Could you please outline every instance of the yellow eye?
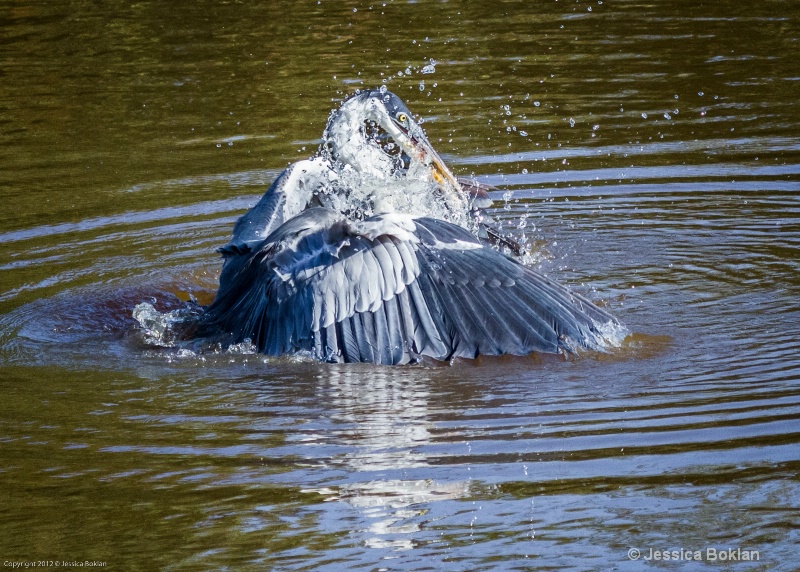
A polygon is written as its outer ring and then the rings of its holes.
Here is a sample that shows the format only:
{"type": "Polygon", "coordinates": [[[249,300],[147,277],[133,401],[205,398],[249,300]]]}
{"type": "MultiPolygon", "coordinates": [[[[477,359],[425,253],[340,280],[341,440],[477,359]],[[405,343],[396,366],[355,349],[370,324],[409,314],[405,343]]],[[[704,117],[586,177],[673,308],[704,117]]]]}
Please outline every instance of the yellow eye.
{"type": "Polygon", "coordinates": [[[398,114],[397,119],[400,123],[404,123],[406,122],[408,118],[406,114],[401,112],[402,113],[398,114]]]}

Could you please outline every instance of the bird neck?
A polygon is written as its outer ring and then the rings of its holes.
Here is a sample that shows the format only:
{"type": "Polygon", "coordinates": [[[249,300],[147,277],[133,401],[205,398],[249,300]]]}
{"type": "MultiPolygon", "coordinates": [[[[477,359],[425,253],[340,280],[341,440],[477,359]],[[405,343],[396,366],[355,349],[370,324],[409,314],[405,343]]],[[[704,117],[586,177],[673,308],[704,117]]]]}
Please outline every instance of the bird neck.
{"type": "Polygon", "coordinates": [[[312,159],[300,161],[290,166],[281,177],[277,190],[284,195],[281,212],[283,222],[293,218],[307,208],[315,193],[328,192],[337,176],[331,169],[329,164],[325,159],[318,157],[312,159]]]}
{"type": "Polygon", "coordinates": [[[289,166],[273,183],[258,203],[236,222],[232,243],[245,243],[261,241],[281,225],[306,209],[315,192],[327,192],[336,176],[322,159],[317,158],[298,162],[289,166]]]}

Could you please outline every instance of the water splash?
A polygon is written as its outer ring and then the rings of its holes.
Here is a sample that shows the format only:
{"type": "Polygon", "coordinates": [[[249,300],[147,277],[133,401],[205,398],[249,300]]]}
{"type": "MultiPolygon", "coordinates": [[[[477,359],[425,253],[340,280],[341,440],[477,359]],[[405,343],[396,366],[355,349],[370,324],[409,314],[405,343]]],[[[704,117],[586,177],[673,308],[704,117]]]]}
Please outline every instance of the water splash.
{"type": "Polygon", "coordinates": [[[431,174],[430,169],[420,161],[411,160],[407,168],[384,178],[377,178],[370,174],[366,175],[348,166],[339,167],[337,171],[339,187],[324,192],[323,201],[325,205],[354,219],[361,220],[380,213],[393,212],[432,217],[447,220],[471,230],[469,222],[469,210],[466,201],[461,201],[456,193],[443,191],[431,174]],[[430,200],[433,196],[438,200],[430,200]]]}
{"type": "Polygon", "coordinates": [[[429,59],[430,63],[429,64],[424,66],[421,71],[422,74],[432,74],[436,71],[435,67],[438,62],[433,59],[429,59]]]}
{"type": "Polygon", "coordinates": [[[188,306],[166,312],[159,312],[150,302],[142,302],[135,306],[132,313],[133,318],[138,322],[143,338],[144,343],[150,346],[165,348],[173,348],[177,346],[181,338],[181,326],[193,317],[198,315],[200,311],[199,306],[188,306]]]}
{"type": "Polygon", "coordinates": [[[595,326],[600,336],[599,345],[604,349],[611,349],[620,348],[623,342],[631,333],[629,329],[619,322],[611,320],[603,324],[596,324],[595,326]]]}

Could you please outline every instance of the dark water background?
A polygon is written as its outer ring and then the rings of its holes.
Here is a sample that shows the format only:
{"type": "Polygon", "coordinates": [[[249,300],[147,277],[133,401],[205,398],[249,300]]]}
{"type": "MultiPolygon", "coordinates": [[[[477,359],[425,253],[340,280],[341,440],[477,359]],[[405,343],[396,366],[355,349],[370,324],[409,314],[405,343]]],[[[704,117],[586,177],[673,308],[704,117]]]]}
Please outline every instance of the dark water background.
{"type": "Polygon", "coordinates": [[[0,520],[0,561],[102,561],[119,570],[423,570],[662,569],[795,570],[800,534],[800,13],[797,2],[467,1],[67,2],[0,1],[0,520]],[[201,356],[146,348],[130,317],[135,303],[154,299],[165,309],[192,295],[205,302],[213,296],[219,264],[214,249],[226,242],[233,223],[287,163],[312,154],[330,110],[349,92],[385,83],[424,118],[429,137],[455,171],[500,186],[496,218],[535,245],[540,269],[613,311],[634,333],[613,355],[509,358],[396,368],[332,365],[231,354],[201,356]],[[756,550],[758,562],[645,562],[651,550],[756,550]]]}

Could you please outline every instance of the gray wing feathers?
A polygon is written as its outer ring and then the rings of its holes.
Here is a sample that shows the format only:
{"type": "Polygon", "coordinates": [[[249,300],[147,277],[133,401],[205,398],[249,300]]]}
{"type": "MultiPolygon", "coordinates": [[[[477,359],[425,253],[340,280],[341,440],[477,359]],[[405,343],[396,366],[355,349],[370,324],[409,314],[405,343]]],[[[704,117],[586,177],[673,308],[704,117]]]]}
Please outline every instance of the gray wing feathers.
{"type": "Polygon", "coordinates": [[[275,355],[307,349],[323,359],[390,364],[403,363],[424,355],[443,360],[455,356],[514,354],[523,355],[536,351],[572,351],[577,347],[602,348],[604,341],[596,326],[615,320],[610,315],[564,287],[492,249],[481,247],[475,238],[459,226],[429,218],[413,219],[396,215],[377,216],[355,225],[327,209],[310,209],[281,226],[242,261],[236,263],[237,272],[222,284],[216,300],[199,319],[199,335],[223,334],[228,344],[251,339],[263,353],[275,355]]]}

